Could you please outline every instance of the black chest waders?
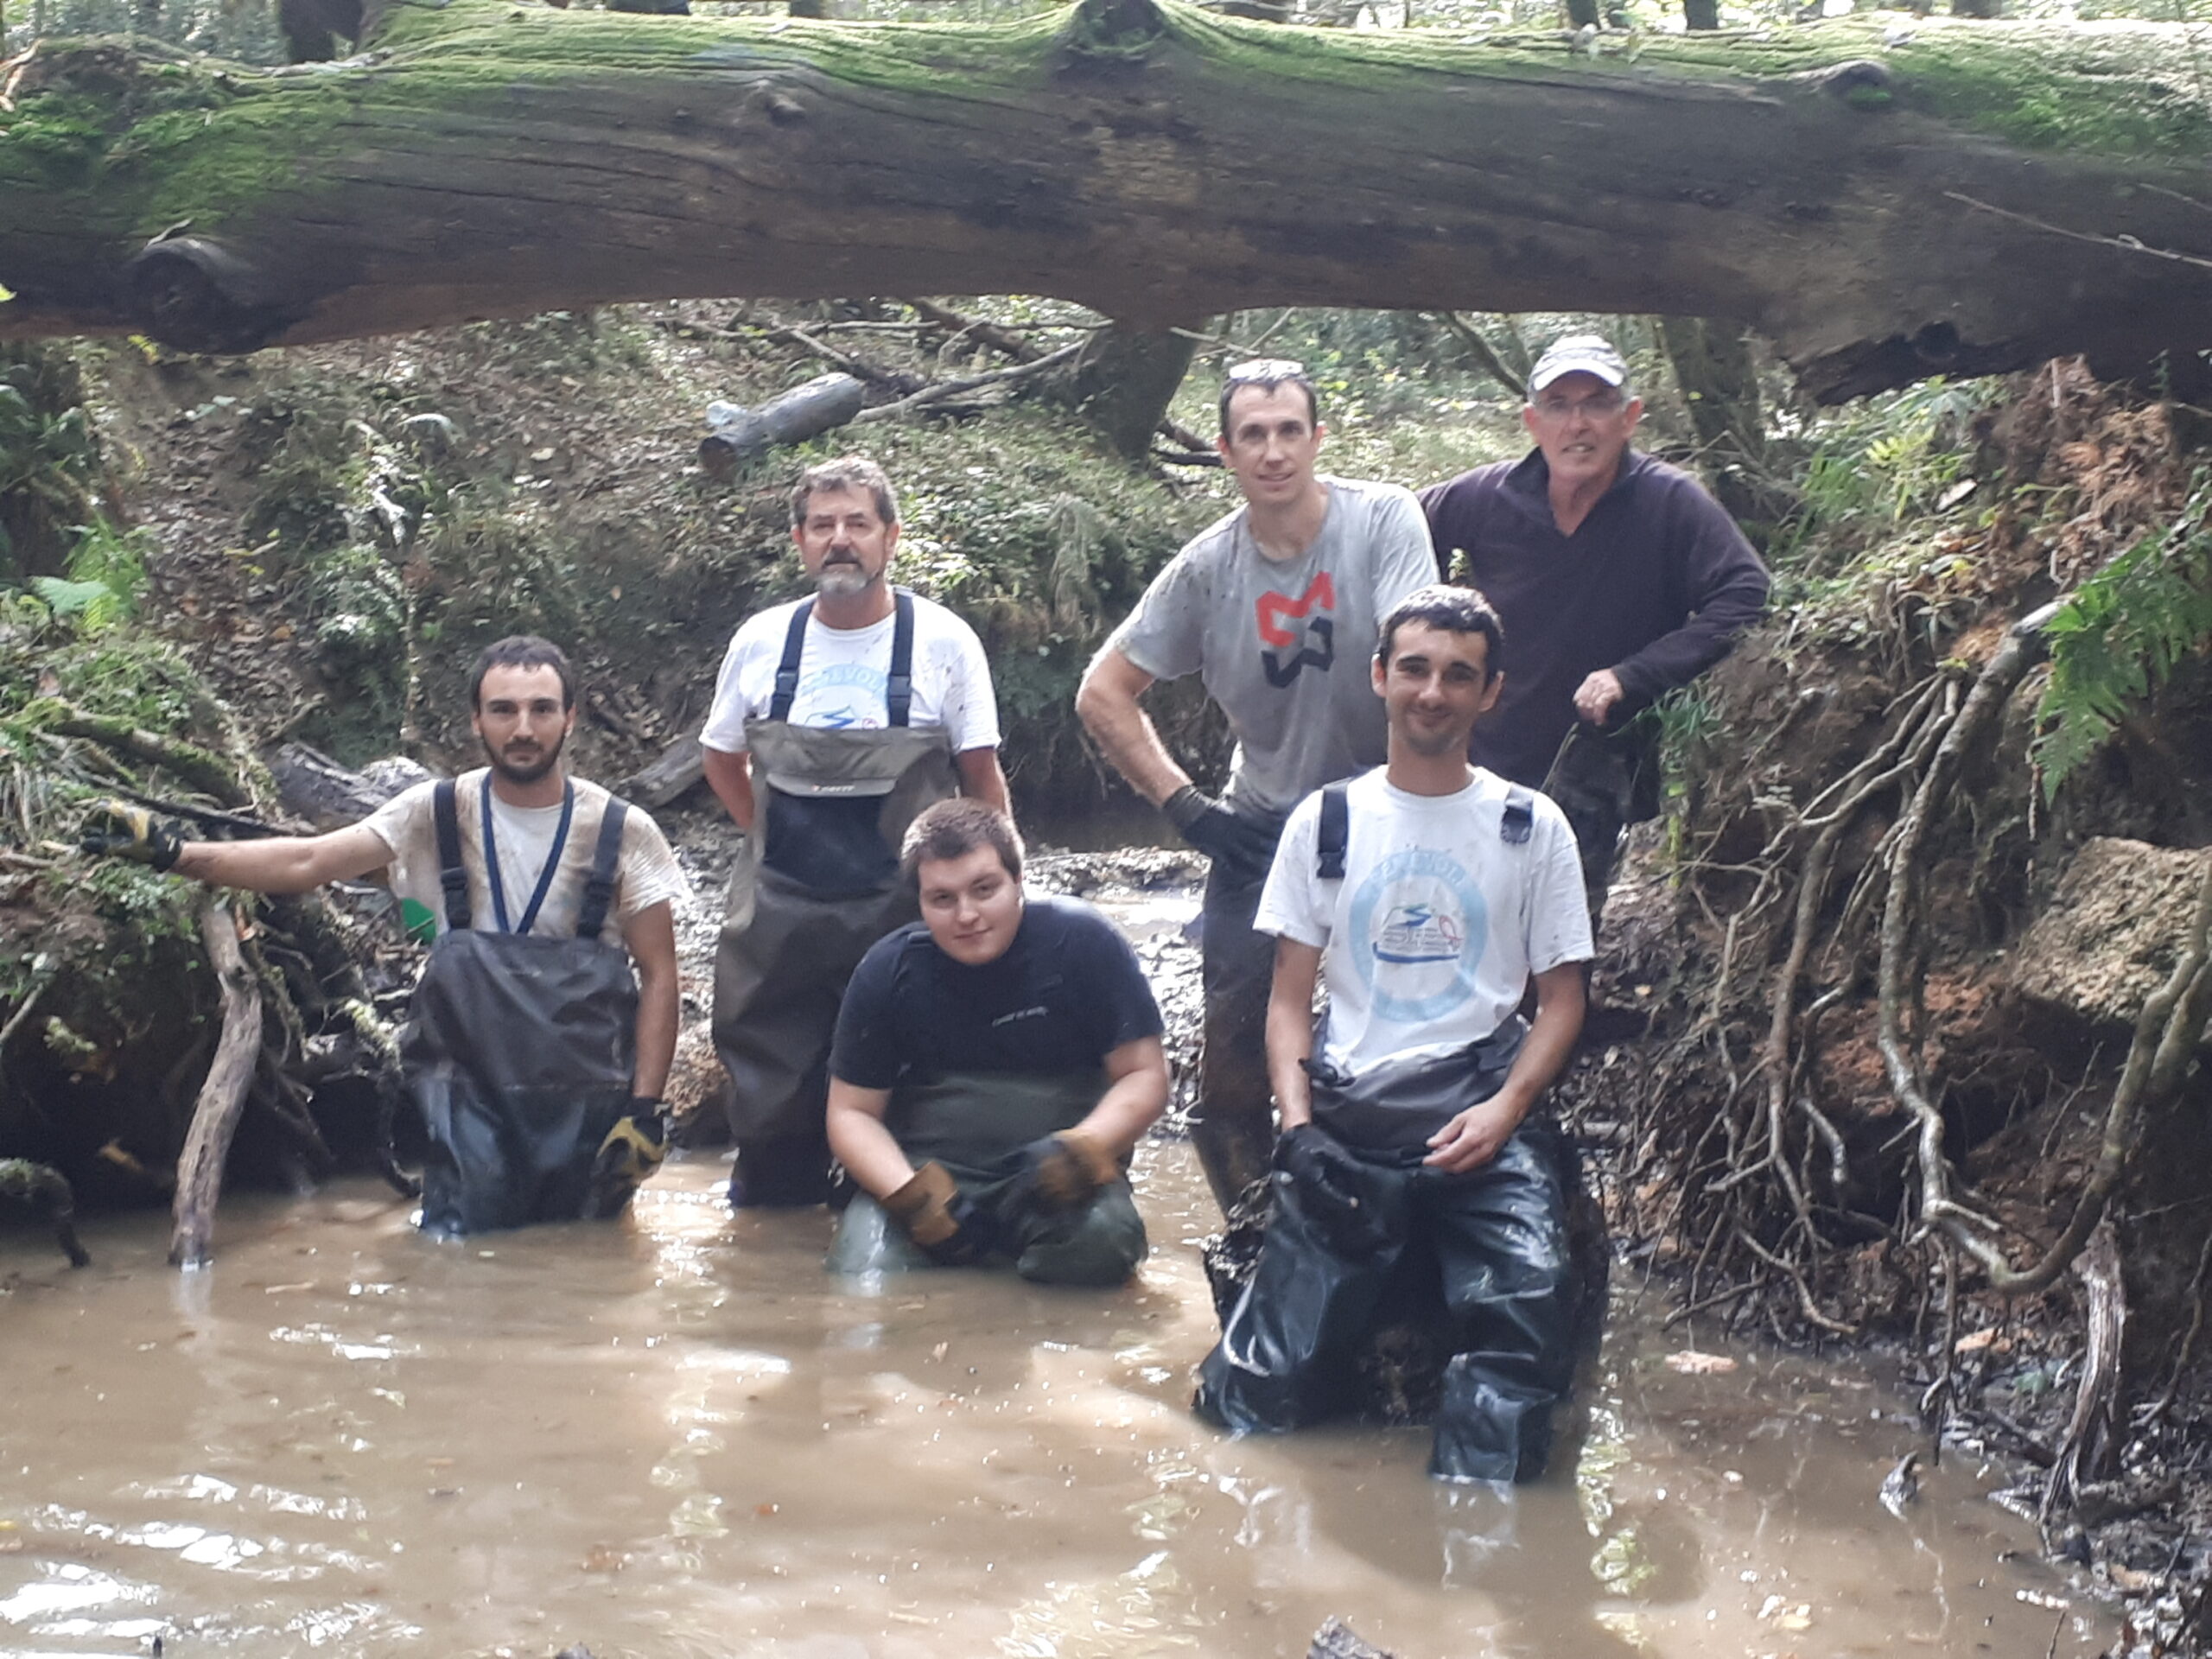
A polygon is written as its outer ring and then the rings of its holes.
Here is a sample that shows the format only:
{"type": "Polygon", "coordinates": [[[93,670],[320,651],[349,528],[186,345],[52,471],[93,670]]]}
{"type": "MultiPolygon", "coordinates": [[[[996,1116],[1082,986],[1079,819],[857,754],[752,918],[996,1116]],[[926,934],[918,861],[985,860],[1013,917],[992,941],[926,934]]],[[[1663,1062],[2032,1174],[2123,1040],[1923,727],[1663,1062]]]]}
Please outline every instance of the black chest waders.
{"type": "MultiPolygon", "coordinates": [[[[925,1082],[902,1081],[893,1089],[884,1122],[912,1164],[937,1161],[953,1176],[963,1196],[988,1215],[996,1230],[995,1256],[1010,1262],[1023,1277],[1042,1283],[1104,1287],[1123,1283],[1146,1255],[1148,1243],[1125,1173],[1101,1188],[1080,1207],[1056,1214],[1042,1212],[1025,1200],[1020,1150],[1031,1142],[1082,1122],[1109,1087],[1103,1071],[1067,1074],[958,1072],[925,1082]]],[[[856,1197],[841,1218],[826,1263],[833,1273],[860,1274],[927,1268],[933,1265],[876,1202],[856,1197]]]]}
{"type": "MultiPolygon", "coordinates": [[[[1370,1338],[1394,1323],[1439,1332],[1448,1351],[1435,1413],[1430,1473],[1443,1479],[1527,1480],[1541,1473],[1551,1452],[1551,1409],[1570,1387],[1581,1291],[1567,1223],[1579,1182],[1573,1154],[1543,1102],[1525,1117],[1488,1162],[1457,1174],[1424,1165],[1429,1135],[1501,1089],[1529,1029],[1516,1014],[1490,1036],[1449,1053],[1395,1056],[1349,1076],[1322,1061],[1309,1061],[1313,1123],[1287,1133],[1278,1148],[1271,1209],[1255,1272],[1224,1324],[1223,1339],[1202,1363],[1194,1408],[1207,1420],[1239,1433],[1301,1428],[1355,1410],[1363,1402],[1370,1338]]],[[[1325,790],[1317,835],[1317,875],[1343,880],[1351,825],[1343,784],[1325,790]]],[[[1512,787],[1500,822],[1501,856],[1520,857],[1533,837],[1534,801],[1527,789],[1512,787]]]]}
{"type": "MultiPolygon", "coordinates": [[[[575,937],[559,938],[474,928],[452,781],[438,784],[434,803],[447,927],[434,944],[399,1045],[407,1089],[422,1112],[429,1141],[423,1176],[423,1230],[441,1237],[583,1217],[593,1161],[604,1135],[627,1110],[632,1091],[639,994],[627,950],[601,938],[614,890],[627,804],[610,798],[599,831],[575,937]]],[[[520,926],[527,931],[552,880],[565,839],[566,818],[520,926]]],[[[504,924],[505,900],[493,849],[486,861],[496,917],[504,924]]],[[[493,829],[487,809],[480,830],[488,845],[493,829]]]]}
{"type": "Polygon", "coordinates": [[[829,1159],[824,1124],[830,1047],[844,988],[861,957],[880,938],[919,916],[915,897],[898,874],[898,849],[910,823],[926,807],[958,792],[948,732],[911,728],[914,598],[899,590],[887,695],[887,727],[879,730],[799,727],[790,721],[813,601],[800,605],[789,627],[767,717],[747,723],[755,822],[738,849],[716,957],[713,1034],[732,1084],[728,1108],[738,1152],[730,1194],[734,1205],[804,1206],[827,1198],[829,1159]]]}

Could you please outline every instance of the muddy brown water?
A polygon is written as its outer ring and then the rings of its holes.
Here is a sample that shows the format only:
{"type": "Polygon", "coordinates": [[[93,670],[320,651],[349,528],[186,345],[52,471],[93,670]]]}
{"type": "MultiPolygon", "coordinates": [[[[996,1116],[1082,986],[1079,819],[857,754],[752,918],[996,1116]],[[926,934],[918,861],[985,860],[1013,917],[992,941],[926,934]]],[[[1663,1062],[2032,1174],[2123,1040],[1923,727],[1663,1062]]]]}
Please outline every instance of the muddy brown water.
{"type": "Polygon", "coordinates": [[[1850,1369],[1739,1349],[1732,1373],[1677,1374],[1651,1298],[1620,1289],[1568,1468],[1510,1497],[1427,1482],[1420,1433],[1352,1429],[1231,1442],[1189,1415],[1189,1373],[1214,1332],[1195,1244],[1212,1217],[1187,1147],[1144,1147],[1137,1175],[1156,1250],[1135,1284],[1114,1294],[1051,1291],[973,1271],[852,1285],[821,1273],[826,1215],[731,1215],[712,1157],[672,1162],[621,1224],[543,1228],[447,1246],[422,1240],[385,1188],[349,1181],[305,1200],[243,1194],[226,1203],[212,1269],[182,1276],[166,1267],[160,1217],[108,1217],[86,1229],[96,1266],[72,1273],[30,1229],[0,1233],[0,1654],[168,1655],[548,1655],[572,1642],[614,1656],[775,1656],[782,1659],[1297,1654],[1331,1613],[1402,1656],[2034,1655],[2095,1653],[2111,1622],[2073,1586],[1999,1553],[2033,1550],[2030,1530],[1980,1498],[1987,1479],[1952,1457],[1901,1522],[1878,1505],[1879,1479],[1916,1438],[1873,1380],[1850,1369]]]}

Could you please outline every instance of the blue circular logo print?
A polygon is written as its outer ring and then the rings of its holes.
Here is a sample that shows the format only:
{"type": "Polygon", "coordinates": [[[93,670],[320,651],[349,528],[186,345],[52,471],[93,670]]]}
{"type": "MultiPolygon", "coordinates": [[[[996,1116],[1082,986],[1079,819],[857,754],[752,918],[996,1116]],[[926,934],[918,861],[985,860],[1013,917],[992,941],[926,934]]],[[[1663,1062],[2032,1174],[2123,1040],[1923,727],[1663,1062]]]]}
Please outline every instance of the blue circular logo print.
{"type": "Polygon", "coordinates": [[[1351,931],[1357,969],[1375,1016],[1400,1024],[1442,1019],[1472,999],[1476,969],[1487,944],[1488,909],[1479,888],[1457,860],[1433,851],[1410,849],[1382,859],[1357,890],[1351,911],[1351,931]]]}

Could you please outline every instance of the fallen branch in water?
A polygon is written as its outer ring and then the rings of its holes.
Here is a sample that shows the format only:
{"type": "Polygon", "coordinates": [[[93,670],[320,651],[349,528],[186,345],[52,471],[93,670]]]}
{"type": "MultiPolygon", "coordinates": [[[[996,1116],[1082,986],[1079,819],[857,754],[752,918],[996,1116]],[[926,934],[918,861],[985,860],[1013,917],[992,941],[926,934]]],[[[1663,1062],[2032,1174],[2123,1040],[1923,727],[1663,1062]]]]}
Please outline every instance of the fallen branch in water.
{"type": "Polygon", "coordinates": [[[197,1269],[208,1261],[213,1211],[219,1195],[224,1164],[256,1066],[262,1039],[262,995],[258,980],[243,959],[236,923],[220,894],[210,893],[200,912],[200,935],[221,988],[223,1020],[214,1058],[198,1096],[185,1146],[179,1158],[169,1261],[175,1266],[197,1269]]]}

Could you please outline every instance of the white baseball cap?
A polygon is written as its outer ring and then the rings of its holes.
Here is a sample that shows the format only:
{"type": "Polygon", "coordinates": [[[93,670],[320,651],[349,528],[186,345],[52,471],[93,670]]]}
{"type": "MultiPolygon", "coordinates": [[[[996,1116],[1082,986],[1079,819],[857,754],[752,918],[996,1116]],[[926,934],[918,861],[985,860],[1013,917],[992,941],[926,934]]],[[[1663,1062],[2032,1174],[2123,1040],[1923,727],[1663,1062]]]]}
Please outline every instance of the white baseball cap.
{"type": "Polygon", "coordinates": [[[1627,381],[1628,371],[1624,359],[1610,342],[1595,334],[1564,336],[1548,347],[1533,368],[1528,385],[1531,397],[1567,374],[1578,372],[1591,373],[1608,385],[1618,388],[1627,381]]]}

